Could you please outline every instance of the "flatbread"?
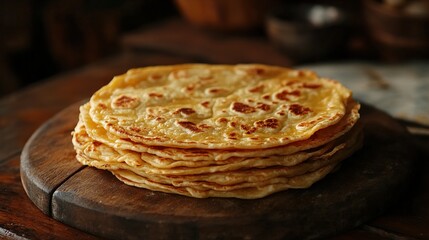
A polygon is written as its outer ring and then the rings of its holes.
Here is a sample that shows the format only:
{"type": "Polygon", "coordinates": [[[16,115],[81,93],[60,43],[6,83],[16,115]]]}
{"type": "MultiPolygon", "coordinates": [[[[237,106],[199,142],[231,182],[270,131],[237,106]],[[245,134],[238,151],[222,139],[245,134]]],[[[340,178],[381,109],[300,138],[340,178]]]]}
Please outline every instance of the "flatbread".
{"type": "Polygon", "coordinates": [[[130,138],[133,142],[156,146],[186,148],[217,149],[258,149],[275,147],[310,138],[316,131],[335,124],[341,120],[346,112],[346,106],[352,92],[335,81],[322,78],[311,72],[257,64],[241,65],[219,65],[189,64],[183,65],[151,67],[129,70],[126,74],[116,77],[107,85],[95,93],[90,100],[91,107],[89,113],[94,122],[101,125],[109,132],[122,138],[130,138]]]}
{"type": "Polygon", "coordinates": [[[190,187],[178,187],[166,184],[155,182],[127,170],[115,170],[111,172],[121,181],[129,185],[163,192],[173,193],[198,198],[218,197],[229,198],[254,199],[265,197],[273,193],[290,189],[303,188],[307,188],[330,173],[337,165],[329,165],[315,171],[304,175],[288,178],[279,178],[266,182],[261,182],[258,186],[238,188],[220,191],[211,189],[198,189],[190,187]]]}
{"type": "Polygon", "coordinates": [[[234,65],[183,64],[179,65],[138,68],[116,77],[92,96],[89,102],[80,107],[79,120],[72,134],[72,142],[76,152],[76,159],[85,165],[112,172],[118,179],[126,184],[151,190],[199,198],[214,197],[231,197],[247,199],[260,198],[276,192],[292,188],[307,188],[339,167],[343,161],[349,157],[362,146],[363,136],[359,118],[360,104],[353,99],[351,91],[334,80],[320,78],[313,72],[256,64],[234,65]]]}

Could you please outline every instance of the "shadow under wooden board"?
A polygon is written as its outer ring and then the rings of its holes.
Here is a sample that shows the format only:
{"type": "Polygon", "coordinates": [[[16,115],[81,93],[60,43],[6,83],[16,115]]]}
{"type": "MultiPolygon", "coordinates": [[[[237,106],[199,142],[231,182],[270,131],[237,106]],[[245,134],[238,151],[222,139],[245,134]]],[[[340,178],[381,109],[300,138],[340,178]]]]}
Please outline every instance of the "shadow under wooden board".
{"type": "Polygon", "coordinates": [[[379,215],[403,196],[412,175],[415,159],[415,150],[409,143],[409,136],[405,129],[391,117],[373,107],[363,104],[361,111],[361,119],[364,126],[365,139],[363,148],[344,162],[339,170],[331,174],[308,189],[298,190],[289,190],[255,200],[247,200],[227,198],[215,198],[199,199],[147,190],[125,185],[114,177],[110,172],[82,166],[76,161],[70,134],[78,119],[78,108],[82,101],[67,108],[41,126],[28,141],[21,156],[21,177],[23,185],[30,199],[46,214],[66,224],[98,236],[115,239],[218,239],[229,238],[264,239],[309,239],[335,235],[355,227],[379,215]]]}

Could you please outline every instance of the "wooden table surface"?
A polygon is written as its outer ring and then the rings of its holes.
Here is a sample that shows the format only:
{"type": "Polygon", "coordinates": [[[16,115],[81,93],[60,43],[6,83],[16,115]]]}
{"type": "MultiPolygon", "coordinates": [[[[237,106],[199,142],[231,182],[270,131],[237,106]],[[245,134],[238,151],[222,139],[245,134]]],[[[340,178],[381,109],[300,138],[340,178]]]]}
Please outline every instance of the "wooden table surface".
{"type": "MultiPolygon", "coordinates": [[[[63,224],[44,215],[28,198],[21,184],[20,175],[20,155],[26,141],[39,126],[64,108],[76,102],[89,97],[96,90],[111,80],[112,76],[122,73],[130,68],[139,66],[193,62],[224,63],[257,62],[290,66],[293,62],[273,48],[262,36],[227,36],[209,33],[197,30],[180,21],[167,21],[153,27],[147,27],[135,33],[126,35],[122,40],[123,51],[115,56],[77,70],[56,76],[0,99],[0,239],[98,239],[98,238],[63,224]]],[[[353,230],[341,234],[333,239],[429,239],[429,155],[427,151],[429,144],[429,137],[415,136],[415,142],[420,148],[418,167],[413,184],[401,201],[383,215],[353,230]]]]}

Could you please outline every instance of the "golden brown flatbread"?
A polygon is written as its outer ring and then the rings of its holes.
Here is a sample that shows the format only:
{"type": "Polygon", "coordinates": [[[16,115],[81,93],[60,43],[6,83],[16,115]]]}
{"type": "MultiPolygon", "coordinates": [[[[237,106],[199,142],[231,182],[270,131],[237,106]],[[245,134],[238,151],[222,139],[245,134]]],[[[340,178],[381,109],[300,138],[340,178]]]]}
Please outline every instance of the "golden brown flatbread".
{"type": "Polygon", "coordinates": [[[232,197],[250,199],[263,197],[273,193],[291,188],[306,188],[318,181],[335,169],[361,146],[363,137],[359,121],[359,104],[353,100],[351,91],[335,81],[318,77],[314,72],[257,64],[229,65],[183,64],[183,65],[149,67],[129,70],[126,74],[116,77],[92,96],[89,102],[81,106],[78,124],[72,134],[76,157],[82,164],[110,171],[120,180],[127,184],[152,190],[201,198],[210,197],[232,197]]]}
{"type": "Polygon", "coordinates": [[[152,67],[130,70],[125,74],[114,78],[109,84],[98,91],[91,97],[89,114],[94,122],[103,126],[109,132],[121,137],[130,139],[134,142],[155,146],[186,148],[219,149],[256,149],[274,147],[310,138],[316,131],[338,123],[346,112],[346,105],[351,95],[350,91],[336,81],[320,78],[312,72],[262,65],[217,65],[190,64],[183,65],[152,67]]]}

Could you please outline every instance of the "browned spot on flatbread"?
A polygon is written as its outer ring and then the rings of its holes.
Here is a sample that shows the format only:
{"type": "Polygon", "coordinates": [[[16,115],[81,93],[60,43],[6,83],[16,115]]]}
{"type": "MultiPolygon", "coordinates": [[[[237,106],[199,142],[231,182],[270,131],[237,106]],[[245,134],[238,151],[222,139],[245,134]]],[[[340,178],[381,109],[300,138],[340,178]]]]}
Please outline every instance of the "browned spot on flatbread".
{"type": "Polygon", "coordinates": [[[281,82],[282,86],[291,86],[296,84],[300,82],[297,80],[285,80],[281,82]]]}
{"type": "Polygon", "coordinates": [[[154,119],[158,122],[165,122],[165,118],[159,117],[157,117],[154,119]]]}
{"type": "Polygon", "coordinates": [[[162,98],[163,96],[163,94],[157,93],[149,93],[148,96],[152,98],[162,98]]]}
{"type": "Polygon", "coordinates": [[[304,88],[315,89],[319,88],[323,85],[316,83],[304,83],[303,86],[304,88]]]}
{"type": "Polygon", "coordinates": [[[205,101],[201,103],[202,106],[206,108],[208,108],[210,104],[210,102],[209,101],[205,101]]]}
{"type": "Polygon", "coordinates": [[[305,122],[302,122],[297,125],[300,127],[306,127],[313,126],[319,119],[317,120],[313,120],[305,122]]]}
{"type": "Polygon", "coordinates": [[[115,125],[111,123],[107,123],[107,127],[112,128],[112,129],[120,134],[125,134],[128,132],[126,131],[122,128],[115,125]]]}
{"type": "Polygon", "coordinates": [[[270,118],[268,119],[257,121],[254,123],[257,128],[270,128],[275,129],[279,127],[279,120],[275,118],[270,118]]]}
{"type": "Polygon", "coordinates": [[[194,109],[190,108],[179,108],[181,109],[177,109],[173,114],[179,114],[190,115],[196,113],[196,111],[194,109]]]}
{"type": "Polygon", "coordinates": [[[222,123],[226,123],[229,121],[225,118],[219,118],[217,121],[217,122],[222,123]]]}
{"type": "Polygon", "coordinates": [[[203,131],[199,128],[198,127],[195,123],[188,121],[181,121],[177,122],[180,126],[189,130],[193,132],[199,133],[197,132],[201,132],[203,131]]]}
{"type": "Polygon", "coordinates": [[[234,102],[232,108],[235,111],[240,113],[244,113],[246,114],[256,112],[256,109],[254,107],[238,102],[234,102]]]}
{"type": "Polygon", "coordinates": [[[217,94],[227,92],[227,90],[222,88],[212,88],[207,91],[211,94],[217,94]]]}
{"type": "Polygon", "coordinates": [[[154,74],[150,75],[150,78],[154,80],[158,80],[162,78],[162,75],[158,74],[154,74]]]}
{"type": "Polygon", "coordinates": [[[113,106],[117,108],[133,108],[137,106],[140,102],[138,98],[133,97],[125,95],[121,95],[121,96],[115,99],[113,103],[113,106]]]}
{"type": "Polygon", "coordinates": [[[270,105],[263,103],[258,103],[256,107],[256,108],[260,109],[264,111],[269,111],[271,107],[270,106],[270,105]]]}
{"type": "Polygon", "coordinates": [[[137,127],[130,127],[129,129],[134,132],[138,132],[137,133],[141,132],[141,129],[137,127]]]}
{"type": "Polygon", "coordinates": [[[250,68],[246,70],[247,73],[253,75],[261,75],[265,73],[266,71],[265,69],[256,67],[254,68],[250,68]]]}
{"type": "Polygon", "coordinates": [[[255,127],[243,124],[240,126],[242,130],[244,130],[246,134],[251,134],[253,133],[258,129],[255,127]]]}
{"type": "Polygon", "coordinates": [[[281,110],[275,113],[278,115],[283,116],[287,115],[286,114],[285,111],[281,110]]]}
{"type": "Polygon", "coordinates": [[[261,85],[257,86],[248,90],[249,92],[253,93],[262,92],[264,88],[264,85],[261,85]]]}
{"type": "Polygon", "coordinates": [[[291,104],[289,107],[289,109],[293,114],[298,115],[303,115],[308,114],[311,110],[310,108],[302,106],[303,105],[297,104],[291,104]]]}
{"type": "Polygon", "coordinates": [[[237,140],[238,139],[237,134],[238,133],[232,132],[228,134],[228,138],[233,140],[237,140]]]}
{"type": "Polygon", "coordinates": [[[207,124],[200,124],[198,127],[201,129],[209,129],[213,127],[207,124]]]}
{"type": "Polygon", "coordinates": [[[271,96],[267,94],[265,95],[263,95],[262,98],[266,100],[270,100],[271,98],[271,96]]]}
{"type": "Polygon", "coordinates": [[[196,86],[193,84],[188,84],[190,85],[186,86],[186,91],[193,91],[194,90],[196,86]]]}
{"type": "Polygon", "coordinates": [[[229,123],[230,126],[234,128],[237,127],[237,122],[232,121],[232,122],[229,123]]]}
{"type": "Polygon", "coordinates": [[[103,103],[98,103],[98,107],[100,107],[102,109],[107,109],[107,106],[103,103]]]}
{"type": "Polygon", "coordinates": [[[288,96],[293,96],[297,97],[301,95],[301,92],[298,90],[289,91],[287,90],[283,90],[282,92],[278,93],[275,95],[277,99],[281,100],[285,100],[286,101],[290,100],[288,96]]]}

